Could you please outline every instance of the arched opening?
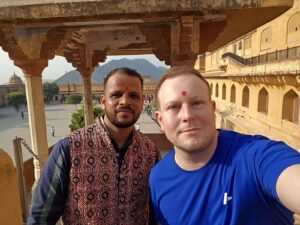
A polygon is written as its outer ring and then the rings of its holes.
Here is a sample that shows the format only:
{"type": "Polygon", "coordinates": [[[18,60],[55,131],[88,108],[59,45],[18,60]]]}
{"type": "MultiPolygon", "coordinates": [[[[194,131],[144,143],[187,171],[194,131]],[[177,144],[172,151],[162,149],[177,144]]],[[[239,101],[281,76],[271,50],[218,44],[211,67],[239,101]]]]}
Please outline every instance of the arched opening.
{"type": "Polygon", "coordinates": [[[259,112],[263,113],[268,114],[268,106],[269,98],[267,90],[263,87],[259,92],[258,101],[258,112],[259,112]]]}
{"type": "Polygon", "coordinates": [[[249,105],[249,89],[246,85],[243,89],[242,102],[242,106],[247,107],[248,109],[249,105]]]}
{"type": "Polygon", "coordinates": [[[223,84],[222,89],[222,99],[225,100],[226,100],[226,86],[227,85],[223,84]]]}
{"type": "Polygon", "coordinates": [[[272,31],[271,27],[267,27],[269,28],[264,29],[261,34],[261,38],[260,43],[261,50],[265,50],[271,48],[272,36],[272,31]]]}
{"type": "Polygon", "coordinates": [[[291,16],[288,22],[287,27],[287,43],[295,42],[300,40],[300,14],[299,12],[291,16]]]}
{"type": "Polygon", "coordinates": [[[231,103],[235,103],[236,101],[236,89],[234,85],[232,85],[231,88],[230,101],[231,103]]]}
{"type": "Polygon", "coordinates": [[[213,95],[213,84],[211,82],[210,87],[211,95],[213,95]]]}
{"type": "Polygon", "coordinates": [[[300,101],[300,99],[296,92],[294,90],[290,90],[284,95],[283,99],[282,118],[282,119],[286,120],[296,123],[300,122],[299,121],[300,101]]]}
{"type": "Polygon", "coordinates": [[[216,85],[215,92],[215,96],[218,97],[219,95],[219,87],[217,83],[216,85]]]}

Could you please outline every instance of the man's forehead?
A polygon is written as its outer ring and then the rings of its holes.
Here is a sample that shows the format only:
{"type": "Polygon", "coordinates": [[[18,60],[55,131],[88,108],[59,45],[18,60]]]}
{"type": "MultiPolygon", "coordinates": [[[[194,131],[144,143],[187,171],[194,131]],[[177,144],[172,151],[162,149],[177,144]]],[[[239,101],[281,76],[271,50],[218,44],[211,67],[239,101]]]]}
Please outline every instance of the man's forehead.
{"type": "Polygon", "coordinates": [[[141,85],[141,82],[139,78],[138,77],[130,76],[126,74],[122,73],[117,73],[113,75],[107,80],[107,86],[112,86],[117,85],[121,86],[128,85],[128,86],[135,85],[141,85]]]}
{"type": "Polygon", "coordinates": [[[181,98],[179,99],[184,98],[183,99],[187,98],[204,97],[204,95],[207,95],[207,91],[203,86],[205,85],[204,81],[202,87],[196,83],[192,83],[192,85],[188,86],[186,86],[179,82],[175,85],[171,83],[166,82],[162,85],[161,89],[158,94],[160,100],[166,100],[171,101],[181,98]]]}
{"type": "Polygon", "coordinates": [[[110,85],[106,87],[105,92],[108,93],[118,92],[123,93],[140,93],[142,92],[142,88],[137,84],[138,85],[127,84],[121,83],[119,83],[115,85],[110,85]]]}

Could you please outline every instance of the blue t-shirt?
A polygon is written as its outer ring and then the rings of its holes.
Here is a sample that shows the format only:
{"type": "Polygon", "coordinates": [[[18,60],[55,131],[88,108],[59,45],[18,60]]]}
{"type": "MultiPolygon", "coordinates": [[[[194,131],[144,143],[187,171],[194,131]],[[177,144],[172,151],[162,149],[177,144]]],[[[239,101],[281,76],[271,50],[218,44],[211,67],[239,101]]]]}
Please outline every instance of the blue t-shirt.
{"type": "Polygon", "coordinates": [[[230,131],[221,130],[219,134],[217,148],[214,154],[208,163],[203,167],[197,170],[190,171],[186,171],[180,168],[174,160],[174,150],[165,156],[152,170],[150,176],[150,181],[151,195],[157,218],[162,225],[168,224],[173,225],[290,225],[294,224],[293,213],[281,204],[276,193],[276,182],[281,172],[286,168],[295,164],[300,164],[300,154],[282,142],[276,142],[268,139],[262,136],[255,136],[245,135],[230,131]]]}

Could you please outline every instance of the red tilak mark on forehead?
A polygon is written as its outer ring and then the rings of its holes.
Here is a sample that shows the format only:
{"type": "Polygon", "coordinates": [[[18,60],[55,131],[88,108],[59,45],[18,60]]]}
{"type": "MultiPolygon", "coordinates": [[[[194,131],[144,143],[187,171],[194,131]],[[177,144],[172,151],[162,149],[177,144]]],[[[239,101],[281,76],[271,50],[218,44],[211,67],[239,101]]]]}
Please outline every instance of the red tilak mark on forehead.
{"type": "Polygon", "coordinates": [[[124,92],[128,92],[129,88],[126,86],[124,90],[126,91],[124,92]]]}
{"type": "Polygon", "coordinates": [[[186,96],[187,94],[187,92],[185,91],[183,91],[181,92],[182,96],[186,96]]]}

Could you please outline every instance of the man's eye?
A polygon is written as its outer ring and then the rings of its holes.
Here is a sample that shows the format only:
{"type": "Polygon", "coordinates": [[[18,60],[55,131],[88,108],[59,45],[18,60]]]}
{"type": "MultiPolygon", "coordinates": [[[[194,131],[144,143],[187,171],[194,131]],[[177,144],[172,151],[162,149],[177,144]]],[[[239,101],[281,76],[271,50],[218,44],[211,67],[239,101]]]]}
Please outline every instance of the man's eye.
{"type": "Polygon", "coordinates": [[[111,98],[118,98],[122,96],[119,94],[113,94],[112,93],[111,98]]]}
{"type": "Polygon", "coordinates": [[[140,99],[140,96],[136,94],[134,94],[130,96],[132,97],[130,98],[135,99],[140,99]]]}
{"type": "Polygon", "coordinates": [[[175,110],[179,108],[179,106],[175,105],[171,105],[167,107],[167,110],[175,110]]]}
{"type": "Polygon", "coordinates": [[[195,106],[200,105],[201,105],[202,102],[200,101],[196,101],[192,103],[194,104],[192,105],[197,105],[195,106]]]}

